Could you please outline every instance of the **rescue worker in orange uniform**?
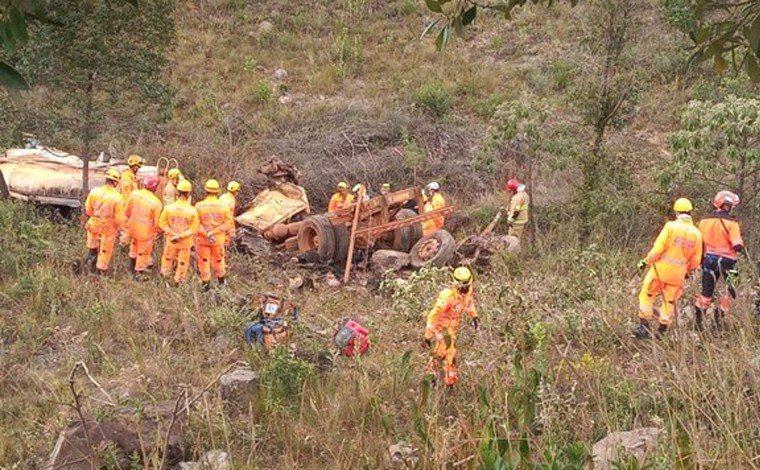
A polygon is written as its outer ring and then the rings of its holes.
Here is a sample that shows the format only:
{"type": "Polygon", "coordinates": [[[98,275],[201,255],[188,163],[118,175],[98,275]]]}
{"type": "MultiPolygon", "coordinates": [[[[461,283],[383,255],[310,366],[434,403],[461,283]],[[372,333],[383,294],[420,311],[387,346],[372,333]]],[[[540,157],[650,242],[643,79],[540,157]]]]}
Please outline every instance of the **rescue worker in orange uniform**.
{"type": "Polygon", "coordinates": [[[528,215],[530,200],[525,187],[519,180],[512,178],[507,183],[506,188],[512,195],[510,199],[509,206],[507,210],[507,221],[509,225],[508,235],[510,235],[520,239],[523,233],[528,220],[528,215]]]}
{"type": "Polygon", "coordinates": [[[236,198],[242,186],[236,181],[229,181],[227,188],[227,192],[223,194],[219,197],[219,200],[228,206],[230,210],[232,219],[232,226],[225,239],[225,246],[229,246],[231,243],[235,235],[235,221],[234,221],[236,205],[236,198]]]}
{"type": "Polygon", "coordinates": [[[457,356],[456,341],[462,314],[466,314],[471,318],[475,330],[479,332],[480,324],[474,301],[474,275],[468,267],[460,266],[453,271],[453,285],[441,291],[433,309],[427,314],[427,322],[424,336],[426,344],[434,347],[432,354],[425,369],[427,373],[435,374],[439,368],[443,367],[445,375],[445,383],[450,386],[454,385],[458,380],[457,369],[457,356]]]}
{"type": "Polygon", "coordinates": [[[337,187],[338,191],[332,196],[328,206],[328,212],[334,212],[347,207],[353,203],[353,195],[348,192],[348,184],[344,182],[339,182],[337,187]]]}
{"type": "Polygon", "coordinates": [[[727,286],[727,293],[720,298],[720,307],[714,311],[714,323],[719,328],[724,315],[728,313],[731,305],[736,296],[736,284],[738,280],[738,273],[736,266],[738,256],[744,249],[739,223],[731,213],[732,209],[740,203],[739,196],[729,191],[720,191],[715,196],[713,204],[716,209],[701,220],[698,225],[703,238],[705,254],[701,267],[702,275],[702,291],[695,304],[695,314],[696,326],[700,331],[703,327],[703,318],[705,313],[712,305],[714,291],[718,280],[723,276],[727,286]]]}
{"type": "Polygon", "coordinates": [[[384,196],[389,194],[392,192],[390,183],[383,183],[381,186],[380,194],[384,196]]]}
{"type": "Polygon", "coordinates": [[[137,177],[137,173],[143,164],[143,157],[133,154],[128,157],[127,162],[129,168],[122,173],[120,184],[120,191],[125,200],[127,199],[132,191],[139,189],[139,181],[137,177]]]}
{"type": "MultiPolygon", "coordinates": [[[[445,207],[445,201],[442,194],[440,192],[440,185],[436,182],[431,182],[426,187],[424,193],[426,197],[423,209],[423,213],[430,212],[445,207]]],[[[444,227],[445,220],[443,216],[439,216],[422,222],[423,235],[428,235],[444,227]]]]}
{"type": "Polygon", "coordinates": [[[656,297],[661,295],[664,299],[659,316],[659,327],[655,335],[659,336],[665,333],[674,316],[676,303],[682,293],[684,281],[688,274],[699,267],[702,256],[702,235],[692,221],[691,214],[693,207],[689,199],[681,198],[675,201],[673,208],[677,219],[666,223],[646,257],[636,265],[640,269],[650,266],[639,295],[639,315],[640,323],[633,331],[634,336],[641,339],[651,337],[651,322],[654,316],[654,304],[656,297]]]}
{"type": "Polygon", "coordinates": [[[131,268],[137,277],[147,272],[152,262],[152,255],[155,237],[162,232],[159,227],[162,205],[154,193],[159,184],[159,176],[151,176],[146,178],[142,189],[134,190],[127,199],[125,209],[125,214],[127,221],[127,231],[131,240],[129,253],[131,268]]]}
{"type": "Polygon", "coordinates": [[[225,263],[225,238],[234,224],[229,206],[217,197],[221,187],[216,179],[209,179],[204,186],[206,198],[195,205],[200,221],[197,239],[198,245],[197,259],[199,275],[205,291],[209,290],[211,286],[212,271],[220,286],[225,283],[226,268],[225,263]]]}
{"type": "Polygon", "coordinates": [[[164,208],[160,217],[159,226],[165,237],[165,243],[161,263],[161,275],[170,276],[176,260],[177,265],[174,280],[177,285],[184,281],[187,276],[192,248],[195,244],[195,236],[199,227],[199,218],[197,210],[188,202],[192,190],[192,186],[189,181],[180,181],[177,186],[178,194],[178,200],[164,208]]]}
{"type": "Polygon", "coordinates": [[[100,274],[105,274],[108,269],[119,231],[123,229],[125,220],[124,213],[124,200],[118,189],[120,178],[119,172],[115,169],[109,169],[105,176],[105,185],[92,189],[85,200],[85,212],[88,217],[85,227],[87,232],[87,246],[89,250],[86,260],[88,266],[94,265],[100,274]]]}

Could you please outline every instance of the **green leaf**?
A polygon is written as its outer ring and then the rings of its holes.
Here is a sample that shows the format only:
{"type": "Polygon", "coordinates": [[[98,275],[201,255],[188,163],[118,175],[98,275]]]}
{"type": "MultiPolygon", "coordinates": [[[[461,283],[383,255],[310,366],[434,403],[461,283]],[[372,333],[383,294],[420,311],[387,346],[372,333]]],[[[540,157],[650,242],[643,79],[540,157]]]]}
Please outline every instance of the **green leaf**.
{"type": "Polygon", "coordinates": [[[429,10],[436,13],[441,13],[443,12],[440,3],[434,0],[425,0],[426,5],[429,10]]]}
{"type": "Polygon", "coordinates": [[[10,13],[8,24],[10,31],[19,44],[25,44],[28,40],[27,24],[25,15],[15,6],[10,13]]]}
{"type": "Polygon", "coordinates": [[[430,31],[431,29],[439,23],[440,19],[440,18],[431,22],[423,31],[420,37],[421,38],[425,37],[430,31]]]}
{"type": "Polygon", "coordinates": [[[2,41],[3,46],[7,55],[13,55],[16,50],[16,41],[11,33],[10,26],[9,22],[4,24],[0,24],[0,38],[2,41]]]}
{"type": "Polygon", "coordinates": [[[17,90],[29,90],[29,86],[25,79],[10,65],[4,62],[0,61],[0,84],[8,89],[17,90]]]}
{"type": "Polygon", "coordinates": [[[746,55],[745,62],[746,70],[751,79],[755,83],[760,83],[760,67],[758,64],[757,58],[750,50],[746,55]]]}
{"type": "Polygon", "coordinates": [[[436,47],[439,51],[443,51],[448,43],[450,38],[450,27],[451,26],[447,25],[442,28],[437,37],[435,43],[436,47]]]}
{"type": "Polygon", "coordinates": [[[714,57],[714,68],[715,72],[721,75],[724,73],[727,67],[727,64],[724,58],[720,54],[716,54],[714,57]]]}
{"type": "Polygon", "coordinates": [[[462,23],[465,27],[466,26],[470,24],[475,20],[477,13],[477,5],[473,5],[471,8],[464,12],[462,16],[462,23]]]}

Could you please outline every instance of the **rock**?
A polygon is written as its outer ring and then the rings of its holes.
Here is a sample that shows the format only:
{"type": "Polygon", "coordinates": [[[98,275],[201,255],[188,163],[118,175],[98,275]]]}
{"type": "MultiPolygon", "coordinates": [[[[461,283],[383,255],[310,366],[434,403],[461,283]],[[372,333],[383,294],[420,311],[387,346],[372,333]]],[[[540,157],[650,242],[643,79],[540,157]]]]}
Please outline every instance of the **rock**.
{"type": "Polygon", "coordinates": [[[220,450],[213,450],[205,453],[199,462],[181,462],[178,467],[182,470],[230,470],[231,466],[227,452],[220,450]]]}
{"type": "Polygon", "coordinates": [[[278,68],[273,72],[272,77],[273,79],[277,81],[281,81],[285,80],[288,76],[288,75],[287,71],[283,68],[278,68]]]}
{"type": "Polygon", "coordinates": [[[230,406],[238,411],[247,411],[250,403],[255,399],[258,382],[258,374],[247,368],[238,368],[222,376],[219,381],[222,399],[230,406]]]}
{"type": "Polygon", "coordinates": [[[278,96],[278,101],[280,104],[287,105],[292,103],[293,99],[291,95],[286,94],[279,97],[278,96]]]}
{"type": "Polygon", "coordinates": [[[341,281],[336,278],[334,274],[330,273],[328,273],[325,277],[325,283],[326,283],[328,287],[336,288],[341,286],[341,281]]]}
{"type": "Polygon", "coordinates": [[[638,459],[640,463],[646,454],[656,443],[659,436],[663,431],[662,429],[653,427],[646,427],[624,432],[614,432],[608,435],[594,445],[592,451],[594,467],[595,470],[611,470],[613,462],[621,459],[625,453],[638,459]]]}
{"type": "Polygon", "coordinates": [[[185,423],[185,410],[180,408],[169,433],[174,411],[174,401],[165,401],[138,407],[121,406],[109,411],[110,417],[97,419],[92,416],[85,416],[85,425],[80,421],[73,422],[67,430],[60,433],[57,443],[50,455],[46,468],[65,468],[69,470],[88,470],[92,467],[87,459],[82,459],[82,455],[90,455],[87,449],[87,438],[95,450],[93,466],[98,469],[106,467],[106,457],[115,459],[117,468],[132,468],[131,459],[134,454],[139,457],[139,467],[147,465],[150,454],[163,452],[163,447],[168,439],[167,463],[172,467],[185,458],[186,442],[184,435],[185,423]]]}
{"type": "Polygon", "coordinates": [[[256,31],[257,36],[262,36],[266,35],[274,30],[274,25],[270,22],[265,20],[258,24],[256,31]]]}
{"type": "Polygon", "coordinates": [[[411,263],[411,255],[407,253],[390,250],[377,250],[372,254],[371,261],[374,265],[379,267],[384,270],[388,269],[392,269],[397,271],[402,269],[411,263]]]}
{"type": "Polygon", "coordinates": [[[416,468],[419,460],[419,450],[413,448],[404,442],[402,441],[388,447],[388,465],[394,468],[416,468]]]}

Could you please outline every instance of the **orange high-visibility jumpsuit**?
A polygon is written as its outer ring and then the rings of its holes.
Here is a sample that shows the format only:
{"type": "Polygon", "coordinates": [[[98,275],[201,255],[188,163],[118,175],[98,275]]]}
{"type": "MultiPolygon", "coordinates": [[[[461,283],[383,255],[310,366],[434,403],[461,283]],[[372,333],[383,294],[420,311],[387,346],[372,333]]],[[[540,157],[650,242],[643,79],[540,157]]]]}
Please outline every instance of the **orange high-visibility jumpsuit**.
{"type": "Polygon", "coordinates": [[[337,192],[332,196],[328,206],[328,212],[334,212],[344,208],[349,207],[353,203],[354,199],[352,194],[346,193],[337,192]]]}
{"type": "Polygon", "coordinates": [[[126,200],[131,193],[132,192],[140,188],[139,182],[135,172],[134,173],[130,167],[122,173],[119,186],[120,191],[125,200],[126,200]]]}
{"type": "Polygon", "coordinates": [[[231,215],[232,221],[232,225],[226,236],[225,241],[225,246],[229,246],[231,243],[235,235],[235,223],[234,216],[235,218],[236,199],[235,195],[230,192],[226,192],[219,197],[219,200],[224,203],[229,207],[231,215]]]}
{"type": "Polygon", "coordinates": [[[195,205],[200,219],[200,227],[198,233],[198,251],[197,258],[199,275],[202,282],[207,282],[211,280],[212,269],[216,279],[224,277],[226,272],[225,259],[225,239],[233,222],[229,206],[214,195],[209,195],[204,200],[199,202],[195,205]],[[214,237],[214,241],[208,240],[209,233],[214,237]]]}
{"type": "MultiPolygon", "coordinates": [[[[423,235],[428,235],[444,227],[445,221],[443,215],[429,220],[422,222],[423,235]]],[[[436,193],[430,198],[428,198],[423,207],[423,213],[425,213],[445,207],[445,201],[443,197],[440,193],[436,193]]]]}
{"type": "Polygon", "coordinates": [[[690,217],[683,217],[666,223],[656,240],[654,245],[646,257],[646,261],[651,266],[643,282],[639,297],[639,317],[649,321],[653,316],[655,298],[661,293],[665,299],[660,313],[659,322],[663,325],[671,325],[675,304],[682,294],[683,286],[687,273],[699,267],[702,256],[702,235],[692,222],[690,217]]]}
{"type": "Polygon", "coordinates": [[[126,202],[125,213],[127,220],[127,232],[131,238],[129,257],[136,260],[135,267],[135,272],[143,272],[147,270],[150,264],[156,235],[160,233],[159,225],[162,208],[161,202],[153,193],[146,189],[139,189],[131,193],[126,202]]]}
{"type": "MultiPolygon", "coordinates": [[[[698,227],[703,236],[704,248],[704,259],[702,263],[702,291],[696,302],[696,307],[706,310],[712,305],[715,287],[721,276],[725,276],[728,271],[734,269],[738,258],[739,251],[744,250],[744,243],[741,235],[741,231],[738,221],[729,213],[719,209],[706,216],[699,222],[698,227]]],[[[735,290],[729,289],[720,299],[720,305],[723,312],[728,313],[733,302],[735,290]]]]}
{"type": "Polygon", "coordinates": [[[530,199],[527,193],[523,190],[519,190],[511,197],[508,210],[508,218],[513,220],[509,225],[508,235],[514,236],[520,239],[528,222],[528,215],[530,199]],[[515,213],[518,213],[517,217],[515,217],[515,213]]]}
{"type": "Polygon", "coordinates": [[[114,247],[119,230],[123,228],[124,222],[124,203],[122,195],[113,186],[105,185],[91,190],[85,202],[85,212],[89,218],[86,224],[87,238],[87,248],[92,249],[98,249],[96,268],[102,271],[108,270],[114,247]]]}
{"type": "Polygon", "coordinates": [[[174,202],[178,199],[178,192],[176,189],[176,184],[172,180],[168,180],[164,188],[162,197],[164,206],[166,206],[174,202]]]}
{"type": "Polygon", "coordinates": [[[474,301],[474,290],[470,289],[469,294],[460,294],[456,289],[448,288],[441,291],[433,309],[428,313],[425,334],[425,339],[430,340],[435,339],[435,349],[426,367],[426,372],[435,373],[443,362],[446,384],[452,385],[458,381],[457,370],[457,359],[456,340],[461,320],[461,316],[464,312],[472,319],[477,318],[477,314],[474,301]]]}
{"type": "Polygon", "coordinates": [[[161,274],[169,277],[176,259],[177,265],[174,281],[179,283],[185,280],[188,272],[191,250],[195,243],[195,238],[199,225],[198,211],[186,200],[181,199],[163,208],[158,225],[165,235],[165,244],[161,262],[161,274]]]}

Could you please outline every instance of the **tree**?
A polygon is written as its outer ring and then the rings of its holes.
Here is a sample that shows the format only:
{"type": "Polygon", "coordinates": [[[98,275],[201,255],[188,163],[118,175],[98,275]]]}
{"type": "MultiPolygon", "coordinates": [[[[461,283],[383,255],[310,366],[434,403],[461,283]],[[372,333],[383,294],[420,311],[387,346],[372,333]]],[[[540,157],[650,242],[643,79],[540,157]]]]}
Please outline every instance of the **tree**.
{"type": "Polygon", "coordinates": [[[663,188],[667,190],[686,185],[692,185],[711,192],[721,189],[730,189],[738,193],[742,199],[741,207],[748,208],[760,192],[760,100],[729,95],[721,102],[692,100],[681,116],[682,129],[674,134],[671,139],[673,158],[666,169],[660,176],[659,181],[663,188]]]}
{"type": "MultiPolygon", "coordinates": [[[[716,70],[720,73],[726,70],[729,61],[735,70],[744,70],[754,82],[760,82],[760,3],[756,0],[666,0],[666,3],[677,4],[689,21],[682,21],[680,27],[692,40],[695,52],[689,61],[696,62],[712,59],[716,70]]],[[[439,26],[436,44],[442,50],[452,37],[452,31],[461,36],[466,26],[470,25],[475,19],[479,10],[492,11],[503,15],[505,19],[510,20],[514,8],[526,5],[528,0],[425,0],[427,6],[430,11],[439,14],[438,18],[425,29],[423,35],[439,26]]],[[[540,4],[548,7],[554,4],[556,0],[530,0],[531,4],[540,4]]],[[[564,0],[574,7],[581,0],[564,0]]],[[[647,5],[638,8],[651,8],[647,5]]]]}
{"type": "Polygon", "coordinates": [[[124,1],[111,2],[104,0],[49,0],[47,9],[51,21],[33,23],[30,29],[33,39],[19,53],[19,67],[45,97],[44,119],[37,119],[45,129],[34,129],[42,134],[53,135],[62,130],[70,134],[79,143],[84,162],[83,174],[84,196],[88,188],[88,161],[94,141],[108,124],[127,122],[148,127],[167,118],[172,92],[163,82],[163,74],[168,62],[167,55],[174,42],[173,0],[145,0],[138,9],[124,1]]]}

